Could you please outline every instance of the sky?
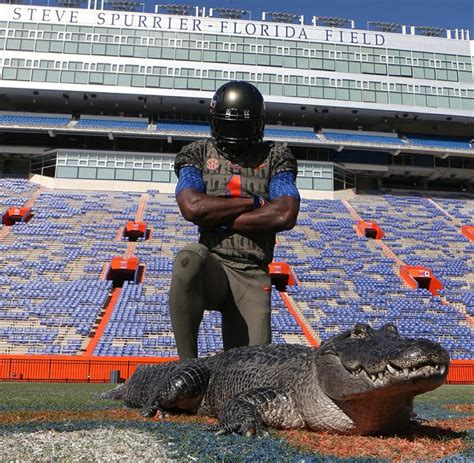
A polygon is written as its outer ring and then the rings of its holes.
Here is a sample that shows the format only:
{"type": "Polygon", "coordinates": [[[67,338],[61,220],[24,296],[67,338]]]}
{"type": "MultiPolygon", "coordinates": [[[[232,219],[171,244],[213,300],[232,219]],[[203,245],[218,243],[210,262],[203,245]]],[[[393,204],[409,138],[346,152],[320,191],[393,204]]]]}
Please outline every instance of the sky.
{"type": "Polygon", "coordinates": [[[285,12],[305,15],[305,23],[310,25],[312,16],[328,16],[355,20],[356,28],[366,29],[367,21],[382,21],[408,25],[439,27],[449,29],[470,29],[471,40],[474,40],[474,0],[269,0],[265,1],[259,0],[174,0],[170,1],[162,0],[146,0],[149,4],[188,4],[194,6],[237,8],[252,11],[252,19],[261,20],[261,11],[276,12],[285,12]]]}

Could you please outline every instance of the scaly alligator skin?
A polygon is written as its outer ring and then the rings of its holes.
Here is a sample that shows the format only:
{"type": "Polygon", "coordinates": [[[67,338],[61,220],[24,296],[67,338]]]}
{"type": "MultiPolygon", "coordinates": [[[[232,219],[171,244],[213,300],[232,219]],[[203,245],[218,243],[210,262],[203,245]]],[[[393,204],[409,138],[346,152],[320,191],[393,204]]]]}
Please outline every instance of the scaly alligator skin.
{"type": "Polygon", "coordinates": [[[439,344],[423,339],[410,339],[399,336],[396,327],[390,323],[375,331],[369,325],[357,324],[354,328],[331,338],[318,349],[299,345],[268,345],[237,348],[209,357],[150,366],[141,366],[125,384],[101,396],[122,400],[129,406],[140,408],[143,415],[149,417],[166,413],[187,413],[218,417],[219,425],[214,428],[219,433],[235,432],[250,436],[265,433],[267,428],[304,428],[341,434],[381,434],[406,428],[411,422],[413,397],[442,385],[448,372],[449,354],[439,344]]]}

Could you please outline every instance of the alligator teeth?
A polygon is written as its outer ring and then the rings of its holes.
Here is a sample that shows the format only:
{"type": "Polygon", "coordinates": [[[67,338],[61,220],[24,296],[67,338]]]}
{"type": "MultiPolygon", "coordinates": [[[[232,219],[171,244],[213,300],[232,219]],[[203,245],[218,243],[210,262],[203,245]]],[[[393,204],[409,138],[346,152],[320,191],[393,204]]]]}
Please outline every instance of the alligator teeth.
{"type": "Polygon", "coordinates": [[[383,372],[378,372],[378,377],[381,381],[384,377],[384,376],[383,372]]]}
{"type": "Polygon", "coordinates": [[[437,363],[434,367],[436,370],[439,369],[439,365],[437,363]]]}
{"type": "Polygon", "coordinates": [[[375,374],[371,374],[370,376],[373,381],[375,382],[377,380],[377,376],[375,374]]]}
{"type": "Polygon", "coordinates": [[[387,367],[386,367],[390,374],[394,375],[397,371],[394,367],[389,364],[387,364],[387,367]]]}
{"type": "Polygon", "coordinates": [[[408,378],[409,374],[409,372],[408,368],[404,368],[403,371],[405,378],[408,378]]]}
{"type": "Polygon", "coordinates": [[[440,369],[440,373],[443,375],[445,373],[446,369],[446,365],[441,365],[440,369]]]}

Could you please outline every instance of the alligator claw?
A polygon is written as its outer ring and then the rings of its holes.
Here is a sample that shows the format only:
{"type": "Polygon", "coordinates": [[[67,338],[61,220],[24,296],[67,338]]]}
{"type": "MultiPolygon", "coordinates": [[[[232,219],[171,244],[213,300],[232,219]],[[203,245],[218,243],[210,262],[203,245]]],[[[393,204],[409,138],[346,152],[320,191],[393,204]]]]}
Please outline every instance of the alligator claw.
{"type": "Polygon", "coordinates": [[[140,415],[141,415],[146,418],[152,418],[156,416],[159,420],[162,420],[167,416],[163,410],[159,408],[159,406],[155,403],[152,404],[144,407],[139,411],[140,415]]]}

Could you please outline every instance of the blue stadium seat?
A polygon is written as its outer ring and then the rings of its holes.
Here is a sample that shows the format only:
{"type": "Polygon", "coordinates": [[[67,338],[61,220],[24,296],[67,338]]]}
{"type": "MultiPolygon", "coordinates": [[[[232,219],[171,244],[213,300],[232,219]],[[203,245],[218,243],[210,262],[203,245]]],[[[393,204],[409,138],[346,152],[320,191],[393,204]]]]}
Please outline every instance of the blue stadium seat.
{"type": "Polygon", "coordinates": [[[6,126],[33,127],[63,127],[67,125],[72,119],[68,116],[62,116],[40,115],[21,115],[13,114],[9,115],[5,114],[0,114],[0,125],[6,126]]]}
{"type": "Polygon", "coordinates": [[[362,133],[346,132],[348,133],[340,132],[333,132],[325,129],[322,133],[327,140],[331,141],[347,143],[362,143],[382,145],[390,145],[403,146],[405,143],[401,139],[396,136],[391,136],[387,134],[386,136],[379,134],[373,134],[361,132],[362,133]]]}
{"type": "Polygon", "coordinates": [[[100,129],[123,130],[147,130],[148,124],[147,120],[140,120],[135,121],[131,120],[111,119],[104,119],[88,117],[81,117],[76,126],[76,128],[95,128],[100,129]]]}

